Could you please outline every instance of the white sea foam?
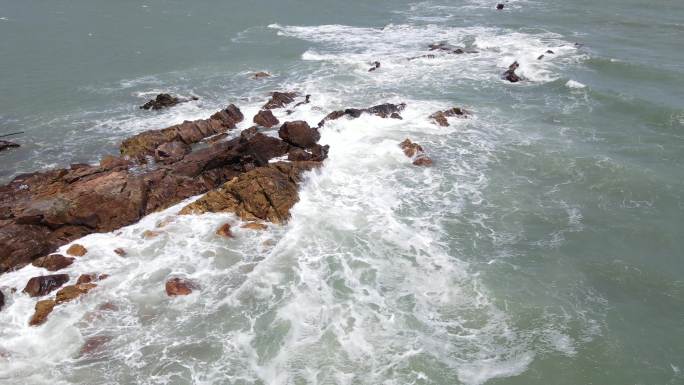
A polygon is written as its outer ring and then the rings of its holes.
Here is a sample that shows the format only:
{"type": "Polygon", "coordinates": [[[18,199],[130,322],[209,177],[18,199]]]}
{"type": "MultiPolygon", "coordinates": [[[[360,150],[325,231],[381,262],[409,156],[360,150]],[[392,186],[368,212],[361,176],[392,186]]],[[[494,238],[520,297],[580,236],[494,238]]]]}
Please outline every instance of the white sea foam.
{"type": "Polygon", "coordinates": [[[565,85],[569,88],[580,89],[586,88],[586,84],[585,86],[584,84],[574,80],[568,80],[565,85]]]}

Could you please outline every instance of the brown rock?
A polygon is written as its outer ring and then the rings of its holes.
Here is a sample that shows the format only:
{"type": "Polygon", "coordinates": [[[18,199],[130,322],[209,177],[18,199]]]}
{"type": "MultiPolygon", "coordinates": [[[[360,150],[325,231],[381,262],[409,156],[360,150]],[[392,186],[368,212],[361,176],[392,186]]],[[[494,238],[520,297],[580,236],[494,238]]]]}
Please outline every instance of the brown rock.
{"type": "Polygon", "coordinates": [[[199,214],[209,212],[234,212],[244,220],[268,220],[275,223],[281,223],[289,219],[289,210],[298,200],[297,184],[301,177],[302,172],[317,166],[319,162],[300,162],[286,163],[278,162],[265,167],[260,167],[243,174],[214,190],[182,209],[179,214],[199,214]]]}
{"type": "Polygon", "coordinates": [[[112,340],[112,336],[95,336],[87,338],[85,342],[80,351],[80,356],[84,356],[93,355],[100,353],[108,342],[112,340]]]}
{"type": "Polygon", "coordinates": [[[152,230],[146,230],[142,232],[142,237],[146,239],[152,239],[157,237],[162,234],[161,232],[152,230]]]}
{"type": "Polygon", "coordinates": [[[225,238],[234,238],[234,236],[231,231],[231,227],[230,224],[226,223],[219,227],[219,228],[216,232],[216,234],[225,238]]]}
{"type": "Polygon", "coordinates": [[[515,72],[519,67],[519,64],[516,60],[514,63],[510,65],[507,71],[505,71],[503,75],[502,74],[503,79],[508,80],[508,81],[513,83],[518,82],[522,80],[515,72]]]}
{"type": "Polygon", "coordinates": [[[448,122],[447,117],[457,117],[466,118],[471,114],[466,110],[458,107],[454,107],[444,111],[438,111],[429,116],[434,122],[440,126],[446,127],[450,125],[448,122]]]}
{"type": "Polygon", "coordinates": [[[68,274],[57,274],[55,275],[50,275],[34,277],[28,281],[23,291],[33,297],[38,297],[46,295],[69,281],[69,277],[68,274]]]}
{"type": "Polygon", "coordinates": [[[444,127],[450,126],[447,119],[443,112],[439,111],[430,116],[430,118],[434,120],[437,125],[444,127]]]}
{"type": "Polygon", "coordinates": [[[107,170],[112,170],[118,168],[127,168],[133,164],[130,161],[122,158],[109,155],[102,157],[100,164],[100,168],[107,170]]]}
{"type": "Polygon", "coordinates": [[[165,285],[165,289],[168,296],[182,296],[191,294],[193,290],[200,288],[193,282],[189,280],[177,277],[168,279],[165,285]]]}
{"type": "Polygon", "coordinates": [[[124,257],[128,254],[127,253],[124,248],[116,248],[114,251],[116,254],[122,257],[124,257]]]}
{"type": "Polygon", "coordinates": [[[259,79],[266,78],[271,76],[269,73],[265,72],[258,72],[252,75],[253,80],[254,79],[259,79]]]}
{"type": "Polygon", "coordinates": [[[49,299],[47,300],[42,300],[37,302],[35,306],[35,311],[33,315],[29,321],[29,326],[37,326],[42,324],[46,321],[48,316],[53,310],[56,303],[54,299],[49,299]]]}
{"type": "Polygon", "coordinates": [[[278,124],[279,124],[279,120],[274,116],[271,110],[261,110],[253,117],[253,122],[260,126],[267,128],[270,128],[278,124]]]}
{"type": "Polygon", "coordinates": [[[308,123],[304,121],[293,121],[284,123],[279,130],[279,136],[286,142],[298,147],[309,148],[314,146],[320,138],[320,134],[317,128],[313,128],[309,127],[308,123]]]}
{"type": "Polygon", "coordinates": [[[90,274],[83,274],[79,277],[77,281],[77,285],[100,281],[105,279],[109,277],[109,276],[110,275],[106,274],[88,273],[90,274]]]}
{"type": "Polygon", "coordinates": [[[326,159],[329,149],[329,145],[321,146],[318,143],[308,150],[299,148],[292,148],[288,154],[288,160],[293,161],[315,161],[320,162],[326,159]]]}
{"type": "Polygon", "coordinates": [[[282,108],[291,103],[294,102],[295,98],[298,94],[295,92],[273,92],[269,101],[261,109],[269,109],[282,108]]]}
{"type": "Polygon", "coordinates": [[[159,160],[172,159],[179,159],[183,157],[187,154],[191,152],[191,146],[181,141],[178,140],[176,141],[164,143],[157,147],[155,151],[155,158],[159,160]]]}
{"type": "Polygon", "coordinates": [[[269,227],[267,225],[259,222],[249,222],[242,225],[241,228],[249,229],[254,230],[265,230],[269,227]]]}
{"type": "Polygon", "coordinates": [[[58,254],[53,254],[43,257],[39,258],[33,261],[33,265],[37,267],[41,267],[46,269],[49,271],[57,271],[69,266],[74,262],[74,258],[66,257],[62,255],[58,254]]]}
{"type": "Polygon", "coordinates": [[[0,152],[9,148],[13,148],[20,147],[20,145],[16,143],[8,141],[2,140],[0,140],[0,152]]]}
{"type": "Polygon", "coordinates": [[[87,293],[98,285],[91,283],[85,283],[79,284],[66,286],[60,289],[56,294],[56,304],[60,304],[62,303],[71,301],[87,293]]]}
{"type": "Polygon", "coordinates": [[[168,94],[158,94],[155,99],[149,101],[140,107],[140,109],[151,110],[149,109],[155,110],[159,110],[165,108],[171,107],[181,103],[181,100],[168,94]]]}
{"type": "Polygon", "coordinates": [[[73,244],[68,248],[66,252],[68,255],[75,256],[83,256],[87,253],[87,249],[83,246],[79,244],[73,244]]]}
{"type": "Polygon", "coordinates": [[[425,153],[422,147],[418,143],[413,143],[410,139],[406,139],[399,144],[406,156],[413,159],[413,164],[419,166],[428,166],[432,165],[432,161],[425,153]]]}

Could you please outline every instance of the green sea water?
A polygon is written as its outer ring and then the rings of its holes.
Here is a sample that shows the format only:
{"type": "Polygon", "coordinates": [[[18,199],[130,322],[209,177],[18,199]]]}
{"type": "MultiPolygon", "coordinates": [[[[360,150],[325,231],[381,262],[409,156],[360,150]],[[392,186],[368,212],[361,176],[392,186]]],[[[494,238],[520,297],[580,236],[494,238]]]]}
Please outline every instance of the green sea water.
{"type": "MultiPolygon", "coordinates": [[[[313,124],[331,110],[390,102],[407,102],[402,121],[365,116],[324,126],[321,142],[332,146],[325,167],[306,178],[290,222],[257,235],[244,231],[231,244],[212,235],[217,225],[233,218],[228,213],[178,219],[159,240],[141,240],[140,233],[180,208],[172,208],[116,233],[92,235],[82,241],[94,254],[68,269],[73,274],[100,270],[112,276],[88,298],[60,309],[39,329],[25,325],[36,301],[18,292],[0,313],[0,384],[321,384],[684,385],[684,42],[684,2],[675,0],[586,0],[508,1],[502,11],[486,0],[372,1],[166,1],[0,0],[0,134],[25,131],[9,138],[23,146],[0,153],[0,178],[4,183],[19,173],[82,162],[96,163],[103,154],[116,154],[119,141],[138,132],[205,117],[230,102],[239,105],[247,117],[244,128],[272,90],[298,90],[313,101],[291,116],[313,124]],[[201,283],[202,291],[184,299],[168,300],[162,286],[169,274],[186,274],[201,283]],[[161,91],[201,99],[161,112],[142,111],[136,107],[161,91]],[[429,169],[413,167],[396,144],[408,137],[422,145],[435,162],[429,169]],[[428,120],[430,113],[455,106],[466,107],[474,116],[441,129],[428,120]],[[460,55],[428,52],[428,44],[442,41],[478,52],[460,55]],[[108,338],[103,350],[91,357],[78,354],[84,342],[95,335],[108,338]],[[82,317],[109,300],[119,310],[93,322],[82,317]],[[514,60],[524,81],[512,85],[499,77],[514,60]],[[125,261],[110,252],[121,244],[132,251],[125,261]],[[257,70],[275,75],[259,82],[249,78],[257,70]],[[376,59],[383,64],[377,72],[367,72],[376,59]],[[407,60],[428,53],[437,57],[407,60]]],[[[30,267],[0,277],[2,292],[21,287],[40,270],[30,267]]]]}

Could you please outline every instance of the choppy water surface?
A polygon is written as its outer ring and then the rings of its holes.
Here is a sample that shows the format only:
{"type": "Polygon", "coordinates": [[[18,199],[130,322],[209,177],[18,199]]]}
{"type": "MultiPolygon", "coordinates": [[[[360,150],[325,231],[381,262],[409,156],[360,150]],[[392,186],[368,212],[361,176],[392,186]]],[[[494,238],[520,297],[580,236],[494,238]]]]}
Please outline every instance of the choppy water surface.
{"type": "MultiPolygon", "coordinates": [[[[22,172],[80,162],[96,162],[102,154],[115,153],[118,141],[134,133],[208,115],[229,102],[239,104],[249,121],[272,89],[295,90],[312,95],[312,101],[287,118],[317,122],[331,110],[390,102],[408,103],[402,120],[373,117],[335,121],[323,127],[321,142],[332,147],[324,168],[308,174],[289,224],[260,232],[236,228],[236,239],[222,240],[213,234],[220,223],[240,221],[229,214],[175,217],[183,203],[121,230],[80,240],[91,252],[66,270],[72,275],[95,271],[112,275],[81,301],[57,307],[46,324],[32,329],[26,324],[36,301],[22,294],[8,295],[8,304],[0,313],[0,384],[684,384],[684,211],[684,52],[684,5],[678,1],[510,1],[500,13],[490,1],[271,2],[263,0],[241,4],[152,0],[144,2],[66,1],[0,1],[0,6],[0,132],[27,131],[16,139],[24,147],[0,154],[2,180],[22,172]],[[201,98],[165,112],[141,112],[135,107],[162,90],[201,98]],[[203,289],[187,297],[168,299],[162,286],[169,275],[185,275],[197,281],[203,289]],[[407,137],[423,145],[436,164],[431,169],[412,166],[397,145],[407,137]],[[444,129],[428,122],[429,113],[461,105],[475,114],[444,129]],[[478,52],[407,61],[438,40],[478,52]],[[526,82],[504,83],[499,75],[516,59],[526,82]],[[95,336],[106,342],[96,354],[80,355],[82,343],[95,336]],[[160,238],[143,239],[142,232],[168,221],[160,238]],[[277,75],[265,81],[250,81],[249,74],[263,69],[277,75]],[[104,302],[113,304],[116,311],[95,312],[104,302]],[[130,250],[126,259],[113,253],[117,246],[130,250]],[[376,59],[383,64],[377,72],[366,71],[376,59]]],[[[0,277],[0,286],[7,293],[42,271],[32,266],[0,277]]]]}

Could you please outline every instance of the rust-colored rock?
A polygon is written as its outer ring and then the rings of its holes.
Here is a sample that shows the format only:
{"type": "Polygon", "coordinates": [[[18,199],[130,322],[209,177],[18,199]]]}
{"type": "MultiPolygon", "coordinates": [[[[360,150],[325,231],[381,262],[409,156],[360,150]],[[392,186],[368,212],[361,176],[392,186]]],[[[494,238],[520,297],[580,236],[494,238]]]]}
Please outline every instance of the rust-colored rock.
{"type": "Polygon", "coordinates": [[[271,110],[261,110],[253,117],[253,122],[258,125],[266,128],[270,128],[278,124],[279,124],[279,120],[274,116],[271,110]]]}
{"type": "Polygon", "coordinates": [[[273,92],[269,101],[261,109],[269,109],[282,108],[291,103],[295,101],[295,98],[298,94],[295,92],[273,92]]]}
{"type": "Polygon", "coordinates": [[[100,161],[100,168],[107,170],[112,170],[118,168],[127,168],[134,164],[130,161],[123,158],[110,155],[105,155],[100,161]]]}
{"type": "Polygon", "coordinates": [[[226,223],[222,225],[221,225],[217,231],[216,230],[216,234],[222,237],[227,238],[233,238],[234,236],[231,231],[231,227],[230,224],[226,223]]]}
{"type": "Polygon", "coordinates": [[[187,154],[191,152],[191,146],[177,139],[176,141],[164,143],[157,147],[155,151],[155,158],[159,160],[174,159],[179,159],[183,157],[187,154]]]}
{"type": "Polygon", "coordinates": [[[83,274],[79,277],[77,281],[77,285],[79,284],[83,284],[95,282],[103,280],[109,277],[109,276],[110,275],[106,274],[88,273],[90,274],[83,274]]]}
{"type": "Polygon", "coordinates": [[[168,279],[164,287],[168,296],[182,296],[191,294],[193,290],[200,288],[192,281],[177,277],[168,279]]]}
{"type": "Polygon", "coordinates": [[[152,230],[145,230],[144,232],[143,230],[142,237],[145,239],[152,239],[157,237],[162,234],[161,232],[152,230]]]}
{"type": "Polygon", "coordinates": [[[56,304],[55,299],[48,299],[46,300],[42,300],[37,302],[35,306],[35,311],[33,315],[29,321],[29,326],[37,326],[42,324],[46,321],[48,316],[53,310],[56,304]]]}
{"type": "Polygon", "coordinates": [[[73,244],[68,248],[66,252],[68,255],[75,256],[83,256],[87,253],[87,249],[83,246],[79,244],[73,244]]]}
{"type": "Polygon", "coordinates": [[[106,336],[93,336],[88,338],[83,345],[80,350],[80,356],[84,356],[95,355],[101,353],[107,343],[113,339],[111,336],[106,336]]]}
{"type": "Polygon", "coordinates": [[[413,143],[410,139],[406,139],[400,143],[400,146],[404,152],[405,155],[413,160],[412,164],[419,166],[432,166],[432,161],[425,153],[422,147],[418,143],[413,143]]]}
{"type": "Polygon", "coordinates": [[[303,148],[309,148],[315,146],[317,142],[320,138],[320,134],[317,128],[311,128],[306,121],[294,121],[290,122],[287,122],[282,125],[279,130],[279,136],[286,142],[292,145],[303,148]]]}
{"type": "Polygon", "coordinates": [[[56,271],[60,270],[69,266],[74,262],[74,258],[66,257],[62,255],[58,254],[53,254],[43,257],[39,258],[33,261],[33,265],[37,267],[45,268],[49,271],[56,271]]]}
{"type": "Polygon", "coordinates": [[[124,248],[116,248],[113,252],[122,257],[124,257],[128,254],[127,253],[124,248]]]}
{"type": "Polygon", "coordinates": [[[319,162],[294,162],[290,163],[278,162],[265,167],[260,167],[243,174],[197,200],[182,209],[179,214],[199,214],[209,212],[232,212],[246,220],[266,220],[276,223],[281,223],[289,219],[289,210],[298,200],[297,184],[301,179],[302,172],[318,166],[319,162]]]}
{"type": "Polygon", "coordinates": [[[71,301],[87,293],[94,288],[98,286],[93,283],[83,283],[81,284],[71,285],[63,287],[56,293],[56,297],[55,301],[57,305],[58,304],[71,301]]]}
{"type": "Polygon", "coordinates": [[[38,297],[46,295],[68,282],[69,278],[68,274],[56,274],[52,275],[40,276],[31,278],[27,283],[23,291],[32,297],[38,297]]]}
{"type": "Polygon", "coordinates": [[[443,111],[438,111],[429,116],[437,125],[444,127],[448,127],[449,123],[447,119],[449,117],[457,117],[466,118],[471,114],[467,110],[457,107],[456,107],[443,111]]]}

